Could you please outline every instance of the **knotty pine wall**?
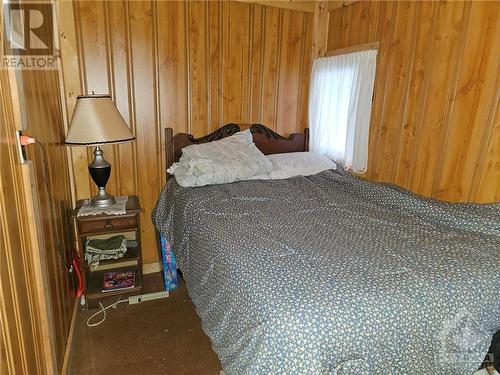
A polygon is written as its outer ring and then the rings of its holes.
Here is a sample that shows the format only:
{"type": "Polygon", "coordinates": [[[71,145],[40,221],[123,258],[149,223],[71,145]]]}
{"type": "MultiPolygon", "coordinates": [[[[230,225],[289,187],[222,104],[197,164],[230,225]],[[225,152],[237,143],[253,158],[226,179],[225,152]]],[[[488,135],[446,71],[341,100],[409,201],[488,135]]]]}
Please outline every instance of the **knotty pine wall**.
{"type": "Polygon", "coordinates": [[[37,198],[41,214],[41,222],[36,223],[43,234],[43,250],[47,269],[47,279],[53,318],[53,324],[57,366],[60,371],[62,367],[75,301],[75,288],[73,275],[67,271],[71,265],[74,252],[72,229],[72,200],[67,152],[67,148],[63,143],[65,136],[63,109],[58,71],[53,70],[23,70],[17,75],[19,80],[18,88],[21,99],[21,110],[23,114],[27,133],[43,144],[44,151],[35,147],[27,148],[28,158],[33,161],[38,194],[37,198]]]}
{"type": "Polygon", "coordinates": [[[1,147],[0,216],[2,222],[0,226],[0,284],[2,331],[0,345],[7,345],[1,352],[7,356],[0,362],[9,361],[9,371],[0,373],[25,374],[55,374],[61,372],[75,303],[75,298],[73,274],[68,272],[73,257],[72,222],[72,201],[67,151],[63,143],[65,135],[59,77],[57,70],[21,70],[16,72],[1,70],[0,79],[0,129],[1,147]],[[14,139],[14,130],[20,130],[36,139],[42,146],[32,145],[26,147],[28,163],[20,164],[14,139]]]}
{"type": "Polygon", "coordinates": [[[370,133],[368,170],[365,177],[376,180],[392,182],[426,196],[455,201],[500,202],[500,112],[498,108],[500,95],[500,2],[452,1],[447,2],[427,1],[396,2],[360,1],[332,11],[329,18],[328,51],[374,41],[380,41],[370,133]]]}
{"type": "MultiPolygon", "coordinates": [[[[77,95],[83,93],[111,93],[120,111],[138,139],[133,143],[104,147],[105,157],[112,165],[112,174],[107,190],[116,195],[138,194],[144,210],[142,217],[142,237],[145,263],[157,260],[155,232],[149,216],[165,180],[164,149],[164,127],[171,127],[177,132],[190,132],[197,136],[205,134],[228,122],[262,123],[283,134],[302,131],[307,125],[307,106],[312,44],[313,14],[242,2],[111,1],[60,2],[61,44],[66,96],[70,117],[77,95]]],[[[87,198],[95,192],[93,182],[89,179],[87,166],[92,157],[89,150],[72,148],[72,159],[77,199],[87,198]]]]}

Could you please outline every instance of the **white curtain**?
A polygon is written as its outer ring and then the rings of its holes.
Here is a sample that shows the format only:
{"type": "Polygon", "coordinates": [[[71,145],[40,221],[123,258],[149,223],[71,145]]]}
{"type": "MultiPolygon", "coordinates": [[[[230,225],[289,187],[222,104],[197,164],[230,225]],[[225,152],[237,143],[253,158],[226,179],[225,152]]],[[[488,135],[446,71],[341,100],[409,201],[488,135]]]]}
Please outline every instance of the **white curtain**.
{"type": "Polygon", "coordinates": [[[373,49],[359,52],[316,59],[313,63],[309,99],[310,150],[325,155],[345,167],[359,173],[366,171],[367,166],[369,130],[377,51],[373,49]]]}

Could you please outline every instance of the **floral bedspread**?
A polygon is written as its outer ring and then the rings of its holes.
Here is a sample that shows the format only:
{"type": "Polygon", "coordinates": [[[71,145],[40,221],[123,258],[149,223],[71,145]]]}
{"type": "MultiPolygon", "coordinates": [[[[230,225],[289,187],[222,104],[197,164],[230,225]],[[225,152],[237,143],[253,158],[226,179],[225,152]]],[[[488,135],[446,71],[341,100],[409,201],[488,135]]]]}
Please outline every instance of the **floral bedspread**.
{"type": "Polygon", "coordinates": [[[172,179],[163,190],[153,213],[153,220],[158,230],[171,241],[191,298],[224,368],[226,374],[320,374],[358,375],[423,374],[472,374],[481,363],[495,332],[500,329],[500,205],[451,204],[418,197],[394,186],[363,181],[341,172],[328,171],[309,177],[297,177],[285,180],[249,181],[195,188],[182,188],[172,179]]]}

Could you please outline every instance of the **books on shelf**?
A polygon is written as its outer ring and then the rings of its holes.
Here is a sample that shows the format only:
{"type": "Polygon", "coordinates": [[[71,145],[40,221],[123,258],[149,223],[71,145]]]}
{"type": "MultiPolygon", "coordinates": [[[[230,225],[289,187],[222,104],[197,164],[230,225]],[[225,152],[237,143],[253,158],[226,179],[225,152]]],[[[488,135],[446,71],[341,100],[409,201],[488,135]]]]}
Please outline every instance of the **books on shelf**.
{"type": "Polygon", "coordinates": [[[102,292],[109,292],[114,291],[135,288],[135,271],[131,270],[132,271],[117,271],[105,272],[103,280],[102,292]]]}

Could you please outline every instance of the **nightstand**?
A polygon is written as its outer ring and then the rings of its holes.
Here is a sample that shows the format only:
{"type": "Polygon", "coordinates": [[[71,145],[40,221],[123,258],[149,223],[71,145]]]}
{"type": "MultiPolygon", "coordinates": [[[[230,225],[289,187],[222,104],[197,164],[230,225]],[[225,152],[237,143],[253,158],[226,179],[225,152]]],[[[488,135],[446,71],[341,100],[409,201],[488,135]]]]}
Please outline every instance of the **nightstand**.
{"type": "Polygon", "coordinates": [[[129,196],[126,205],[126,213],[121,215],[111,215],[103,214],[84,216],[77,216],[79,209],[84,205],[88,204],[90,200],[79,200],[73,212],[80,264],[84,283],[84,293],[88,303],[108,297],[127,294],[128,295],[139,294],[143,288],[142,269],[142,254],[140,234],[140,217],[141,207],[137,196],[129,196]],[[101,260],[97,267],[90,267],[85,260],[85,249],[88,240],[106,239],[122,234],[126,240],[127,250],[122,258],[116,259],[101,260]],[[133,287],[122,289],[103,291],[104,276],[113,272],[126,272],[135,271],[135,278],[133,287]]]}

